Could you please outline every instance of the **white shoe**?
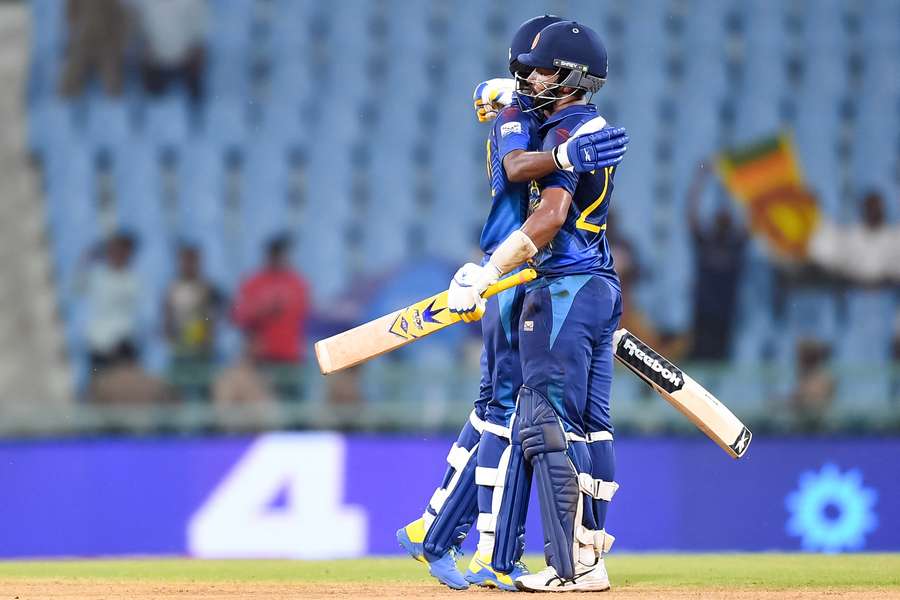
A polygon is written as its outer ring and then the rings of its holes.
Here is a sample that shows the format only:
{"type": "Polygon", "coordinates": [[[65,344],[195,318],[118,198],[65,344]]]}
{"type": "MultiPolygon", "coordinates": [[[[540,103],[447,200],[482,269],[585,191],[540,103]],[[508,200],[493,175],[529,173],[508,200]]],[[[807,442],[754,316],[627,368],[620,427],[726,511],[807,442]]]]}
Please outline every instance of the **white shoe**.
{"type": "Polygon", "coordinates": [[[548,567],[537,573],[521,576],[515,580],[516,587],[520,590],[534,592],[605,591],[610,589],[610,584],[603,560],[601,558],[596,565],[588,566],[576,562],[576,573],[574,579],[566,580],[560,578],[553,567],[548,567]]]}

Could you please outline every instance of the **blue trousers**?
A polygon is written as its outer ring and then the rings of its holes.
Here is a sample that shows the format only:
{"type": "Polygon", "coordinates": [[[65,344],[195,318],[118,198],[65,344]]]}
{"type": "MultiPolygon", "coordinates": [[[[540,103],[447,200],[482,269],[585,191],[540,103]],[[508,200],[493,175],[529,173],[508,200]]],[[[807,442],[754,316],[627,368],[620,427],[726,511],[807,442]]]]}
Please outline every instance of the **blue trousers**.
{"type": "Polygon", "coordinates": [[[622,309],[621,293],[617,282],[600,276],[588,275],[574,275],[534,284],[526,293],[520,321],[519,351],[521,360],[524,385],[538,391],[551,402],[561,419],[566,431],[580,436],[599,431],[614,432],[610,416],[610,395],[613,365],[612,336],[620,320],[622,309]]]}

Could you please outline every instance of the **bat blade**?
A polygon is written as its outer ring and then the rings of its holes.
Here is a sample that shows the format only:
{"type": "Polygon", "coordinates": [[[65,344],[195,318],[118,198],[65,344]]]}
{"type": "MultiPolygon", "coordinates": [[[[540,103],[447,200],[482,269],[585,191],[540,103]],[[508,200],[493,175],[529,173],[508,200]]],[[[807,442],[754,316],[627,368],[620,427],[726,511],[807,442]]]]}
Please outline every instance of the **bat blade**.
{"type": "Polygon", "coordinates": [[[752,439],[752,433],[734,414],[711,393],[668,360],[625,329],[620,329],[614,333],[614,355],[620,362],[651,387],[685,416],[733,458],[740,458],[745,454],[752,439]]]}
{"type": "MultiPolygon", "coordinates": [[[[447,310],[447,291],[443,291],[413,304],[331,337],[319,341],[314,345],[320,371],[325,375],[351,367],[396,349],[460,321],[460,316],[447,310]]],[[[533,269],[525,269],[498,282],[487,289],[484,294],[486,298],[534,279],[537,275],[533,269]]]]}

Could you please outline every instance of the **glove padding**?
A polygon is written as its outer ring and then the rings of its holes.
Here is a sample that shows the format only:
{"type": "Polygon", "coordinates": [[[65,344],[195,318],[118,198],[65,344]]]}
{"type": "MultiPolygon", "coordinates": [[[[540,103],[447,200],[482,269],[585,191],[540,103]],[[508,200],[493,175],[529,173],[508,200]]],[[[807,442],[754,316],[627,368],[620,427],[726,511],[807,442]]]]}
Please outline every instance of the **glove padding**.
{"type": "Polygon", "coordinates": [[[487,288],[498,280],[499,274],[490,263],[483,267],[473,263],[466,263],[456,273],[449,286],[447,304],[449,311],[458,314],[463,321],[469,323],[477,321],[483,317],[486,305],[486,301],[482,295],[487,288]]]}
{"type": "Polygon", "coordinates": [[[515,83],[514,79],[496,78],[481,82],[475,89],[473,97],[478,122],[488,122],[495,119],[500,110],[512,102],[515,83]]]}
{"type": "Polygon", "coordinates": [[[608,127],[604,118],[598,116],[583,124],[573,132],[572,137],[552,150],[552,155],[558,168],[579,173],[584,173],[619,164],[622,160],[627,150],[627,144],[630,140],[625,129],[608,127]]]}
{"type": "Polygon", "coordinates": [[[573,171],[580,173],[584,173],[619,164],[623,159],[630,139],[624,128],[609,128],[575,138],[567,148],[567,155],[573,171]]]}

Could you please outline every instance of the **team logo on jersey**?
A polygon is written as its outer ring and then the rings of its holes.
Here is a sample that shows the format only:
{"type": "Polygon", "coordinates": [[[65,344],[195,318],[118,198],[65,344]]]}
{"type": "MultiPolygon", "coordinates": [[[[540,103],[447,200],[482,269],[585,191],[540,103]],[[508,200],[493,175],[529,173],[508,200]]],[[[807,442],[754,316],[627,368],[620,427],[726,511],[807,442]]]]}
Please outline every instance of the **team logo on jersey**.
{"type": "Polygon", "coordinates": [[[523,324],[523,331],[528,332],[533,332],[534,328],[534,322],[532,321],[524,321],[523,324]]]}
{"type": "Polygon", "coordinates": [[[518,134],[522,134],[522,128],[521,123],[515,121],[502,124],[500,130],[501,137],[506,137],[506,136],[514,133],[518,134]]]}

